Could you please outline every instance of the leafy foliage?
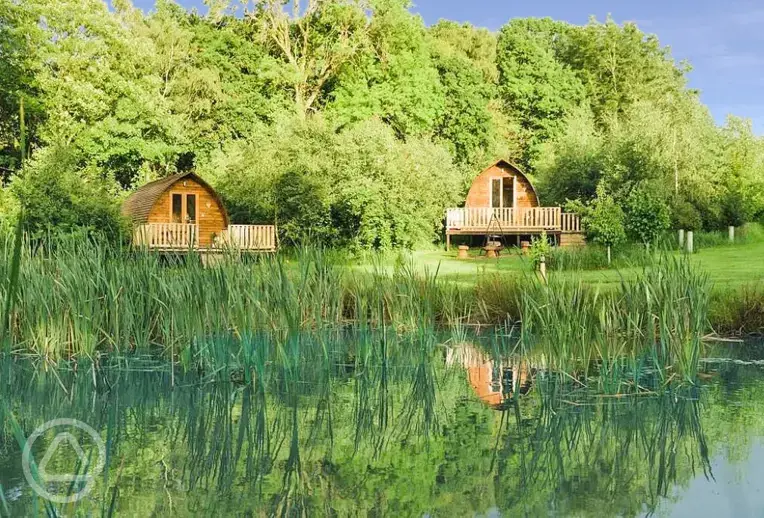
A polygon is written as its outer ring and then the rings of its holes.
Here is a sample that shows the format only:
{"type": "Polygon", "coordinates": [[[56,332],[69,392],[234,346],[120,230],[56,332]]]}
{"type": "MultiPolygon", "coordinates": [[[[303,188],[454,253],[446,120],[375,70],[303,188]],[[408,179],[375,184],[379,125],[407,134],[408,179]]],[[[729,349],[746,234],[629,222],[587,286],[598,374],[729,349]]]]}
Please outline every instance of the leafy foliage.
{"type": "Polygon", "coordinates": [[[541,264],[542,258],[546,261],[551,254],[552,250],[552,247],[546,232],[542,232],[540,236],[532,238],[532,241],[529,250],[529,255],[533,268],[536,269],[541,264]]]}
{"type": "Polygon", "coordinates": [[[608,251],[608,262],[610,264],[611,248],[616,246],[626,241],[626,233],[624,223],[624,213],[620,206],[616,203],[612,196],[607,193],[604,186],[600,184],[597,188],[597,195],[589,206],[573,205],[574,209],[581,214],[583,224],[587,234],[587,238],[606,247],[608,251]]]}
{"type": "Polygon", "coordinates": [[[648,246],[656,241],[663,231],[669,227],[670,217],[665,202],[655,190],[646,185],[641,185],[630,193],[626,201],[626,229],[635,241],[641,242],[648,246]]]}
{"type": "Polygon", "coordinates": [[[116,0],[109,5],[99,0],[30,0],[0,3],[0,220],[12,224],[21,205],[28,205],[33,229],[118,226],[117,206],[127,193],[148,180],[194,168],[222,192],[236,222],[281,222],[287,242],[302,242],[309,233],[333,245],[360,248],[410,247],[433,241],[440,235],[443,209],[461,202],[474,173],[499,156],[521,162],[538,183],[545,204],[594,200],[600,183],[627,214],[636,213],[628,199],[644,182],[672,195],[659,199],[678,225],[715,229],[764,216],[764,147],[747,121],[732,117],[724,128],[717,127],[695,92],[686,88],[687,64],[677,64],[655,36],[644,35],[636,25],[594,20],[582,27],[548,19],[515,19],[497,33],[444,20],[428,28],[406,0],[302,0],[286,6],[279,0],[259,0],[238,11],[226,1],[210,2],[207,14],[188,12],[171,0],[159,0],[149,13],[137,9],[127,0],[116,0]],[[21,173],[22,146],[33,157],[28,172],[21,173]],[[22,98],[29,139],[20,139],[22,98]]]}

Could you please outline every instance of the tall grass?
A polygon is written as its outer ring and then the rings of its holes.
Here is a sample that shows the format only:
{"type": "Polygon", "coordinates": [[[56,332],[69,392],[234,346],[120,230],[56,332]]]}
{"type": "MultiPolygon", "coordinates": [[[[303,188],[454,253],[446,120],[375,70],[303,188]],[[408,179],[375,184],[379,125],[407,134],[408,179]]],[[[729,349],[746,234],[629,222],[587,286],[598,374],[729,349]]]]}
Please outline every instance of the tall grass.
{"type": "MultiPolygon", "coordinates": [[[[635,282],[622,282],[619,289],[602,293],[578,280],[552,277],[548,285],[533,279],[528,282],[529,288],[520,292],[521,332],[520,341],[524,355],[538,357],[541,363],[554,370],[585,379],[596,369],[601,383],[619,383],[629,371],[634,386],[639,387],[638,368],[647,358],[666,383],[676,376],[691,382],[695,378],[702,347],[702,338],[708,327],[710,287],[707,276],[694,270],[685,258],[662,257],[654,266],[646,268],[635,282]]],[[[620,390],[615,385],[607,389],[620,390]]]]}
{"type": "MultiPolygon", "coordinates": [[[[764,241],[764,227],[758,223],[748,223],[736,229],[735,238],[734,242],[730,242],[727,230],[709,231],[698,231],[694,233],[694,245],[697,250],[701,249],[725,246],[734,246],[764,241]]],[[[675,236],[671,236],[675,243],[678,238],[675,236]]]]}
{"type": "MultiPolygon", "coordinates": [[[[346,267],[342,258],[319,248],[301,249],[292,256],[268,255],[247,260],[227,255],[206,268],[195,254],[180,259],[141,253],[91,237],[58,236],[33,246],[12,247],[8,239],[0,253],[5,259],[0,265],[0,298],[16,301],[7,319],[9,341],[14,349],[53,361],[64,359],[89,359],[98,364],[104,355],[120,356],[133,353],[158,354],[187,369],[199,367],[210,373],[229,365],[247,366],[264,360],[257,348],[266,348],[282,358],[299,358],[308,342],[325,343],[325,335],[348,329],[423,334],[445,325],[453,331],[456,340],[465,340],[472,323],[520,327],[519,344],[524,353],[540,355],[544,365],[585,379],[593,373],[618,381],[627,371],[638,386],[637,364],[648,360],[660,370],[663,379],[693,379],[700,352],[700,337],[708,331],[709,281],[684,259],[665,257],[646,267],[638,279],[602,293],[580,280],[552,275],[548,286],[533,278],[482,275],[472,287],[441,279],[437,268],[421,270],[410,258],[402,257],[392,269],[377,261],[368,272],[346,267]],[[18,268],[18,292],[12,296],[14,268],[18,268]],[[10,259],[20,252],[20,263],[10,259]]],[[[425,365],[421,357],[414,357],[414,364],[425,365]]]]}
{"type": "Polygon", "coordinates": [[[606,247],[594,244],[589,244],[584,247],[559,247],[553,248],[547,259],[547,265],[552,269],[562,271],[574,271],[637,267],[650,265],[655,261],[657,245],[648,250],[644,245],[631,244],[616,248],[612,250],[612,262],[608,264],[606,247]]]}
{"type": "Polygon", "coordinates": [[[36,247],[23,245],[17,297],[11,297],[15,284],[8,281],[13,275],[12,249],[7,241],[2,251],[6,259],[0,265],[0,297],[17,300],[9,316],[9,335],[15,348],[53,359],[73,357],[96,357],[99,352],[121,353],[163,351],[189,358],[210,352],[205,344],[208,340],[243,339],[252,334],[267,333],[284,342],[301,331],[356,325],[375,327],[393,324],[400,330],[412,330],[442,321],[455,324],[463,321],[471,314],[461,291],[440,280],[437,271],[419,272],[411,261],[402,261],[389,273],[380,266],[367,275],[342,267],[330,252],[319,249],[303,249],[293,258],[267,255],[245,262],[225,255],[211,267],[204,267],[198,257],[170,258],[131,251],[95,238],[81,239],[60,237],[36,247]]]}
{"type": "Polygon", "coordinates": [[[10,340],[6,342],[6,335],[9,329],[11,316],[15,301],[15,297],[19,279],[19,273],[23,234],[23,215],[17,225],[10,256],[5,256],[5,262],[10,265],[8,269],[6,281],[4,310],[0,317],[0,349],[5,344],[9,344],[4,348],[9,350],[10,340]]]}
{"type": "Polygon", "coordinates": [[[710,312],[710,318],[715,332],[723,336],[764,335],[764,282],[759,281],[746,285],[739,289],[723,288],[716,290],[712,293],[712,300],[710,312]]]}

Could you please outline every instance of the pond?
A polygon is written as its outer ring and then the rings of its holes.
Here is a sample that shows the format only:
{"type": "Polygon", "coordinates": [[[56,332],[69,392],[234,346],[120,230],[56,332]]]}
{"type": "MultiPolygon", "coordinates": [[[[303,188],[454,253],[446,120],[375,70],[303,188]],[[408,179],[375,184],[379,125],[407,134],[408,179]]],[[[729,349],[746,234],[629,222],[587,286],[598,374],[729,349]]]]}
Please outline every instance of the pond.
{"type": "Polygon", "coordinates": [[[2,364],[0,455],[0,516],[356,516],[762,516],[764,509],[764,366],[758,364],[760,345],[723,344],[707,352],[699,385],[645,390],[628,395],[603,393],[574,378],[554,376],[532,360],[491,354],[490,340],[458,344],[420,337],[418,348],[373,335],[363,339],[342,337],[305,345],[300,357],[272,353],[249,362],[250,370],[175,372],[156,360],[138,357],[106,360],[97,368],[80,363],[56,369],[15,359],[2,364]],[[60,422],[34,436],[35,430],[54,419],[77,420],[60,422]],[[52,503],[39,496],[41,492],[61,499],[80,500],[52,503]],[[25,457],[23,437],[36,439],[25,457]]]}

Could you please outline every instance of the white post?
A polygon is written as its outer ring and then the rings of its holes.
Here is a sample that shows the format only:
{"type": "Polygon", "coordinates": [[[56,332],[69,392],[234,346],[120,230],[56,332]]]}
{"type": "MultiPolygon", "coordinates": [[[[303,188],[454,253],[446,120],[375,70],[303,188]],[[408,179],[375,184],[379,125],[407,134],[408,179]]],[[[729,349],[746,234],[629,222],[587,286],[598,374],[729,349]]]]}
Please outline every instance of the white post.
{"type": "Polygon", "coordinates": [[[688,231],[687,234],[687,252],[691,254],[694,252],[693,231],[688,231]]]}
{"type": "Polygon", "coordinates": [[[728,227],[729,239],[730,242],[734,242],[735,240],[735,226],[732,225],[728,227]]]}
{"type": "Polygon", "coordinates": [[[545,285],[548,283],[547,276],[545,257],[543,254],[540,258],[540,264],[539,266],[542,279],[545,285]]]}
{"type": "Polygon", "coordinates": [[[678,232],[679,250],[680,248],[680,250],[684,248],[685,240],[685,230],[681,228],[678,232]]]}

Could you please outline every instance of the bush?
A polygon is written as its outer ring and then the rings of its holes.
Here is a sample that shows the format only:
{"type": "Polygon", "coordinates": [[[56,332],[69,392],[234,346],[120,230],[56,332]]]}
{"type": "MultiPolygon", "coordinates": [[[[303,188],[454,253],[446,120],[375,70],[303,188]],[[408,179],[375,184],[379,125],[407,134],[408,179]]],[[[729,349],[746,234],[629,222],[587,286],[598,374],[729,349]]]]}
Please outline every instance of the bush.
{"type": "Polygon", "coordinates": [[[553,248],[545,231],[538,237],[532,237],[532,241],[530,246],[529,253],[531,264],[534,270],[538,268],[541,262],[541,258],[544,257],[545,259],[551,255],[553,248]]]}
{"type": "Polygon", "coordinates": [[[659,195],[656,189],[644,184],[631,191],[626,201],[626,228],[632,240],[642,243],[648,246],[656,241],[663,232],[669,228],[670,220],[667,206],[663,197],[659,195]]]}
{"type": "Polygon", "coordinates": [[[611,248],[621,244],[627,239],[624,226],[624,214],[622,209],[606,191],[601,182],[597,188],[596,197],[588,207],[584,207],[582,211],[582,222],[586,232],[587,240],[606,246],[608,265],[611,261],[611,248]]]}
{"type": "Polygon", "coordinates": [[[390,128],[380,121],[369,121],[337,131],[319,117],[306,120],[281,122],[249,142],[245,148],[232,149],[202,168],[230,207],[230,213],[235,221],[243,223],[271,221],[276,213],[285,239],[300,242],[306,232],[323,239],[325,245],[359,249],[386,249],[425,246],[440,238],[444,208],[456,205],[462,197],[465,182],[445,149],[424,139],[410,138],[405,141],[398,139],[390,128]]]}
{"type": "Polygon", "coordinates": [[[120,214],[118,196],[119,190],[115,183],[102,178],[98,172],[92,169],[80,167],[78,159],[70,150],[59,148],[46,148],[35,155],[25,166],[24,170],[12,179],[10,190],[24,211],[24,219],[27,230],[34,234],[44,233],[53,228],[60,231],[70,231],[83,228],[96,229],[113,237],[121,233],[125,224],[120,214]]]}
{"type": "Polygon", "coordinates": [[[294,244],[305,244],[311,241],[319,243],[331,242],[336,233],[331,223],[331,211],[326,186],[318,179],[311,176],[309,172],[288,171],[276,183],[274,193],[276,204],[277,223],[280,231],[294,244]]]}
{"type": "Polygon", "coordinates": [[[673,207],[672,216],[672,224],[675,229],[682,229],[695,231],[701,229],[703,225],[703,221],[700,212],[693,204],[685,200],[678,200],[673,207]]]}

